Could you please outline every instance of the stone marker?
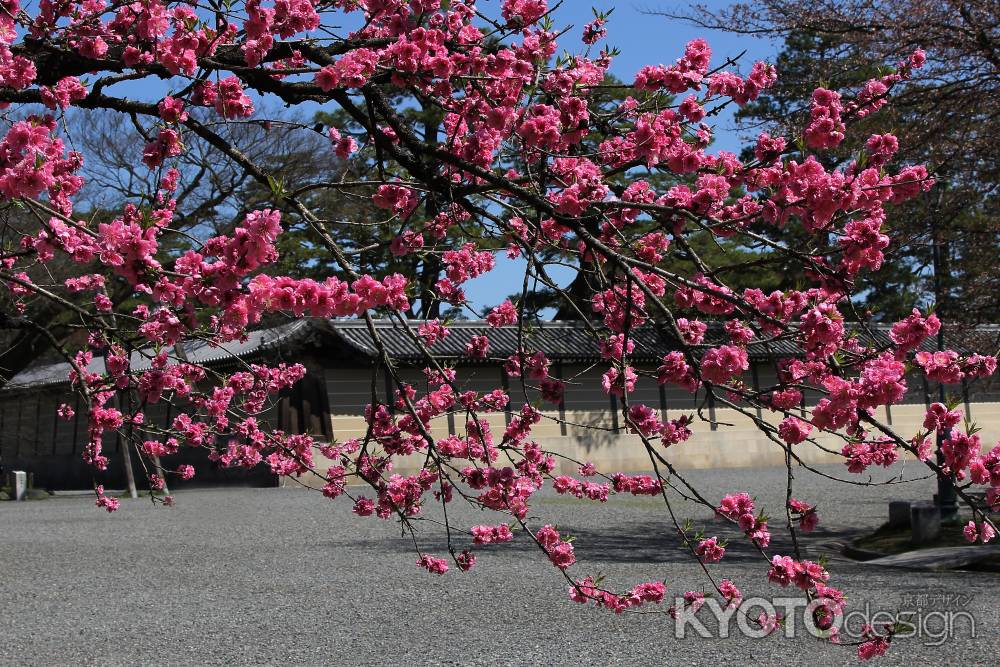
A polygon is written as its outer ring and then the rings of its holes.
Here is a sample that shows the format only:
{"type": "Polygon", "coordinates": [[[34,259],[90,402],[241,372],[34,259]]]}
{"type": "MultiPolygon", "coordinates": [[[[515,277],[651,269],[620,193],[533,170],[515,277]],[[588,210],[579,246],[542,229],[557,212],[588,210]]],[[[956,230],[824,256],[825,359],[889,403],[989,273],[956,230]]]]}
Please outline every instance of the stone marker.
{"type": "Polygon", "coordinates": [[[18,501],[26,500],[27,496],[27,490],[28,486],[27,479],[27,473],[24,471],[13,471],[11,476],[12,484],[12,494],[13,500],[18,501]]]}
{"type": "Polygon", "coordinates": [[[911,525],[911,501],[906,501],[898,500],[889,502],[889,513],[888,526],[891,528],[909,528],[911,525]]]}
{"type": "Polygon", "coordinates": [[[940,537],[941,524],[940,511],[936,504],[924,501],[911,503],[910,520],[912,531],[912,543],[917,546],[932,543],[940,537]]]}

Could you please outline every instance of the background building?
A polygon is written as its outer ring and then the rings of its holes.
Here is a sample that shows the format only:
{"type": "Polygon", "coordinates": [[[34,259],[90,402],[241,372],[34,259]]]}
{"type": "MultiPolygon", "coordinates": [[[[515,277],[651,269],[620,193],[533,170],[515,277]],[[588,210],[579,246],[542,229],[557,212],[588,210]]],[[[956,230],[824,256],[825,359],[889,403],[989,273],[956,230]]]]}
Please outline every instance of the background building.
{"type": "MultiPolygon", "coordinates": [[[[568,321],[493,328],[480,321],[451,322],[449,335],[429,349],[440,362],[456,368],[458,389],[485,392],[504,386],[509,392],[514,413],[527,401],[542,409],[545,418],[532,432],[543,448],[565,455],[562,472],[574,473],[579,461],[592,461],[605,471],[638,471],[651,469],[648,455],[637,437],[624,432],[618,399],[601,391],[601,376],[608,367],[585,323],[568,321]],[[517,351],[519,335],[527,352],[541,350],[552,362],[551,374],[567,383],[562,405],[543,403],[537,391],[504,374],[502,360],[517,351]],[[469,359],[465,347],[475,335],[486,335],[490,341],[489,360],[469,359]]],[[[302,320],[249,333],[246,341],[214,348],[196,340],[184,345],[188,360],[224,374],[249,363],[301,363],[308,369],[305,379],[278,399],[266,416],[282,430],[341,440],[365,435],[364,409],[374,394],[383,400],[393,383],[389,374],[378,366],[378,351],[363,320],[302,320]]],[[[32,471],[37,488],[91,488],[95,472],[80,459],[86,437],[86,414],[67,384],[68,363],[34,366],[14,378],[0,393],[0,458],[5,468],[32,471]],[[56,407],[64,401],[75,407],[76,417],[68,422],[56,418],[56,407]]],[[[649,327],[634,331],[636,346],[633,362],[641,376],[629,401],[660,409],[663,419],[695,414],[692,439],[669,448],[667,458],[680,468],[716,468],[784,465],[784,452],[739,411],[713,403],[701,390],[694,396],[673,385],[659,385],[651,376],[672,345],[649,327]]],[[[984,443],[991,447],[1000,437],[1000,386],[995,378],[945,388],[981,429],[984,443]]],[[[411,331],[389,321],[376,321],[376,331],[404,381],[423,388],[424,359],[411,331]]],[[[908,438],[920,428],[925,406],[937,397],[937,388],[914,372],[908,379],[909,390],[902,403],[880,410],[877,417],[908,438]]],[[[185,448],[163,462],[168,467],[191,462],[198,468],[197,483],[272,484],[276,481],[264,465],[251,470],[222,468],[208,461],[204,450],[185,448]]],[[[747,385],[764,390],[776,383],[777,363],[799,352],[789,343],[750,344],[751,367],[743,378],[747,385]]],[[[958,351],[995,352],[1000,340],[1000,326],[984,326],[951,333],[946,345],[958,351]]],[[[824,434],[817,439],[820,446],[802,442],[793,449],[804,463],[838,462],[842,441],[824,434]]],[[[125,486],[120,437],[108,433],[103,447],[111,462],[101,481],[112,489],[125,486]]],[[[464,431],[465,413],[454,413],[432,420],[431,433],[437,437],[464,431]]],[[[165,402],[144,407],[148,422],[166,425],[176,416],[165,402]]],[[[495,435],[499,435],[511,417],[511,411],[486,416],[495,435]]],[[[721,327],[711,326],[705,344],[723,341],[721,327]]],[[[777,424],[779,415],[754,409],[757,416],[777,424]]],[[[804,401],[807,406],[821,398],[819,392],[809,392],[804,401]]],[[[886,329],[874,329],[875,338],[887,342],[886,329]]],[[[143,369],[143,357],[134,354],[133,368],[143,369]]],[[[96,359],[90,370],[103,371],[103,360],[96,359]]],[[[415,456],[411,468],[417,469],[424,458],[415,456]]],[[[410,462],[403,462],[395,470],[405,472],[410,462]]],[[[142,469],[136,471],[137,480],[145,479],[142,469]]]]}

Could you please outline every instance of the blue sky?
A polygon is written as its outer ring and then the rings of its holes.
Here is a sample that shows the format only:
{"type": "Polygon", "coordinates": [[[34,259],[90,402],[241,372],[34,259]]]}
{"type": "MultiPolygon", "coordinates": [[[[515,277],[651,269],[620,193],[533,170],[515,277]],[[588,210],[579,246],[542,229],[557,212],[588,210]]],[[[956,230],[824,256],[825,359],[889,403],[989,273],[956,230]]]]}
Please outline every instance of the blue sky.
{"type": "MultiPolygon", "coordinates": [[[[608,22],[608,36],[602,44],[617,47],[621,52],[612,65],[612,73],[624,80],[631,80],[641,67],[648,64],[670,64],[682,54],[685,44],[693,39],[702,38],[708,41],[713,51],[712,65],[723,63],[728,58],[735,58],[745,51],[738,68],[745,74],[756,60],[772,60],[779,48],[768,40],[718,31],[712,31],[661,16],[650,16],[643,11],[661,11],[677,14],[685,13],[692,4],[652,0],[640,3],[616,2],[611,0],[591,1],[566,0],[554,13],[557,26],[574,25],[573,29],[561,39],[566,46],[579,45],[578,39],[584,25],[593,19],[592,7],[605,11],[615,8],[608,22]]],[[[715,148],[736,151],[742,146],[736,133],[732,131],[732,115],[724,115],[718,122],[715,148]]],[[[722,9],[732,2],[715,0],[700,3],[711,9],[722,9]]]]}

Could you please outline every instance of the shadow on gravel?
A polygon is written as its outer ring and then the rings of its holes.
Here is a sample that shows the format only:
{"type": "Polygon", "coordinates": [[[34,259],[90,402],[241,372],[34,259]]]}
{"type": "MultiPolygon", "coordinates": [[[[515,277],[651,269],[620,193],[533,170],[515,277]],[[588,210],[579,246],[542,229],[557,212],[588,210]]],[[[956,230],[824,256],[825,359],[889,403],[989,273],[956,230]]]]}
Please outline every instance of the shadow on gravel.
{"type": "MultiPolygon", "coordinates": [[[[557,526],[563,536],[572,538],[577,557],[583,560],[624,563],[660,563],[691,562],[691,555],[674,529],[661,522],[629,522],[612,529],[594,530],[563,524],[557,526]]],[[[727,541],[725,561],[733,563],[759,561],[761,554],[743,535],[720,523],[707,522],[701,529],[705,537],[717,536],[727,541]]],[[[831,551],[830,544],[844,544],[857,535],[856,530],[818,529],[811,533],[798,536],[803,558],[816,558],[831,551]]],[[[380,540],[336,540],[331,546],[367,547],[404,553],[413,551],[413,542],[408,538],[401,539],[397,535],[380,540]]],[[[483,552],[491,551],[517,553],[535,550],[537,545],[516,529],[514,542],[498,545],[476,545],[473,550],[483,552]]],[[[420,548],[430,553],[445,554],[449,545],[442,534],[428,532],[422,535],[418,533],[420,548]]],[[[793,541],[786,531],[774,531],[767,553],[794,555],[793,541]]],[[[471,547],[471,537],[454,533],[453,544],[457,550],[471,547]]],[[[700,524],[696,524],[692,537],[700,524]]]]}

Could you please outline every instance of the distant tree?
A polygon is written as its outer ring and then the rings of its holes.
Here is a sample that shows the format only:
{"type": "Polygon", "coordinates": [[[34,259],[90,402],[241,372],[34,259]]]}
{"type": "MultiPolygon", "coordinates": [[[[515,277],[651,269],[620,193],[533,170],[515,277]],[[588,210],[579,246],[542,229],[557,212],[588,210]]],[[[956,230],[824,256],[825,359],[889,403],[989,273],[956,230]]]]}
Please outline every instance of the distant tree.
{"type": "Polygon", "coordinates": [[[886,228],[893,239],[893,248],[882,268],[859,280],[857,302],[880,319],[890,320],[906,314],[912,307],[933,304],[952,322],[1000,321],[1000,275],[993,260],[1000,252],[1000,149],[995,137],[1000,136],[1000,3],[984,1],[971,2],[908,0],[861,0],[808,2],[804,0],[765,0],[751,4],[738,3],[719,11],[698,7],[684,17],[702,26],[785,40],[775,63],[780,74],[776,85],[738,111],[737,118],[745,128],[795,135],[809,115],[808,97],[816,82],[835,90],[856,92],[867,81],[890,68],[916,48],[927,50],[927,64],[900,88],[890,108],[859,121],[852,136],[822,157],[827,165],[838,165],[864,155],[868,135],[891,132],[899,139],[899,160],[925,164],[938,182],[929,193],[889,212],[886,228]],[[939,282],[935,282],[933,259],[935,244],[939,251],[939,282]]]}

